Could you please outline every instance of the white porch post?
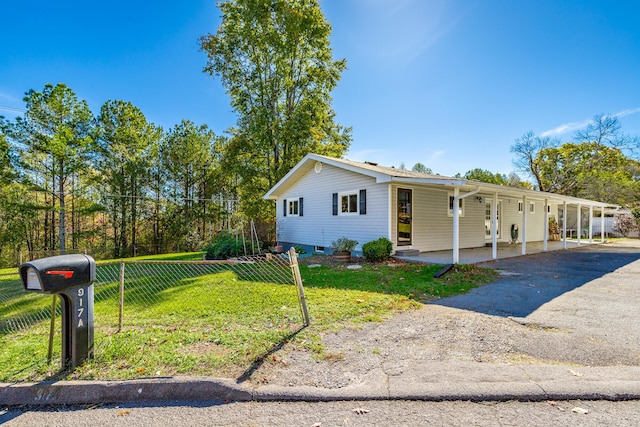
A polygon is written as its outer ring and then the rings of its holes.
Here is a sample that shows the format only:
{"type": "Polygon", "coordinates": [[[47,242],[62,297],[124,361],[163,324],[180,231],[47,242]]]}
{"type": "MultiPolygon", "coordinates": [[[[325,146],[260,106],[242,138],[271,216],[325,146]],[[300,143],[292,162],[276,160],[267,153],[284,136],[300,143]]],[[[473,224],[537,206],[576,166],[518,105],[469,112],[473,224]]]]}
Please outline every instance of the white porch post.
{"type": "Polygon", "coordinates": [[[459,193],[459,188],[454,186],[453,207],[453,261],[452,259],[453,264],[459,264],[459,211],[458,207],[459,193]]]}
{"type": "Polygon", "coordinates": [[[547,245],[548,237],[548,231],[549,217],[548,212],[549,210],[548,199],[545,198],[544,205],[544,219],[543,240],[543,250],[545,253],[548,249],[547,245]]]}
{"type": "Polygon", "coordinates": [[[567,203],[565,200],[563,203],[563,227],[562,231],[563,239],[563,249],[567,249],[566,231],[567,233],[567,203]]]}
{"type": "Polygon", "coordinates": [[[590,205],[589,208],[589,242],[590,244],[593,243],[593,205],[590,205]]]}
{"type": "Polygon", "coordinates": [[[527,198],[525,195],[523,198],[522,226],[522,255],[526,255],[526,245],[527,239],[526,241],[527,230],[526,225],[527,227],[527,216],[529,208],[528,205],[527,198]]]}
{"type": "Polygon", "coordinates": [[[581,242],[581,236],[582,228],[581,230],[582,210],[582,205],[578,203],[577,208],[577,223],[576,227],[577,231],[576,230],[577,236],[577,245],[580,246],[581,242]]]}
{"type": "Polygon", "coordinates": [[[601,214],[600,218],[601,224],[601,243],[604,243],[605,241],[605,219],[604,212],[605,208],[603,205],[601,208],[601,214]]]}
{"type": "Polygon", "coordinates": [[[498,213],[498,195],[497,191],[494,195],[493,199],[491,215],[492,229],[492,258],[497,260],[497,235],[498,229],[497,231],[498,225],[497,219],[498,213]]]}

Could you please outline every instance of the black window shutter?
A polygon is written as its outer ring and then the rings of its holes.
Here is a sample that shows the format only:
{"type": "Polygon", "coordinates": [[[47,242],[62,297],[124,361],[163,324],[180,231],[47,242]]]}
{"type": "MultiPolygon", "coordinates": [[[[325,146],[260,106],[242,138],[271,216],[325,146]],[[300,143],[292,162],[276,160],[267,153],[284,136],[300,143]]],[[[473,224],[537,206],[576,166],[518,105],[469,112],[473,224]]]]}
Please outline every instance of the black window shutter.
{"type": "Polygon", "coordinates": [[[359,191],[359,211],[360,215],[365,215],[366,213],[366,189],[363,189],[359,191]]]}
{"type": "Polygon", "coordinates": [[[287,200],[285,199],[283,199],[283,216],[287,217],[287,200]]]}
{"type": "Polygon", "coordinates": [[[303,199],[301,196],[299,199],[299,216],[302,217],[303,215],[303,199]]]}
{"type": "Polygon", "coordinates": [[[338,215],[338,193],[333,193],[332,198],[333,196],[333,215],[338,215]]]}

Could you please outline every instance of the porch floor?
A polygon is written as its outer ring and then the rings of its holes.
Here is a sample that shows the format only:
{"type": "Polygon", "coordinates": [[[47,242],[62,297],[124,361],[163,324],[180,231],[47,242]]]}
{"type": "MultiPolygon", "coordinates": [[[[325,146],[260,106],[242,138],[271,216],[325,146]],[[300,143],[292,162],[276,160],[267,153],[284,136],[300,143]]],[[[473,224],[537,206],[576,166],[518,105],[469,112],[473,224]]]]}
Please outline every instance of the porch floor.
{"type": "MultiPolygon", "coordinates": [[[[443,250],[445,251],[423,252],[416,256],[395,256],[396,259],[413,262],[417,262],[433,264],[451,264],[453,260],[453,250],[443,250]]],[[[472,264],[489,261],[493,260],[492,253],[492,246],[485,247],[464,249],[459,249],[459,263],[464,264],[472,264]]],[[[522,255],[522,244],[498,243],[497,252],[498,259],[514,257],[522,255]]],[[[582,239],[579,245],[576,239],[567,239],[567,249],[602,243],[599,239],[593,239],[593,243],[589,243],[588,239],[582,239]]],[[[527,242],[526,247],[527,255],[543,252],[543,241],[537,241],[535,242],[527,242]]],[[[547,251],[563,250],[563,241],[547,241],[547,251]]]]}

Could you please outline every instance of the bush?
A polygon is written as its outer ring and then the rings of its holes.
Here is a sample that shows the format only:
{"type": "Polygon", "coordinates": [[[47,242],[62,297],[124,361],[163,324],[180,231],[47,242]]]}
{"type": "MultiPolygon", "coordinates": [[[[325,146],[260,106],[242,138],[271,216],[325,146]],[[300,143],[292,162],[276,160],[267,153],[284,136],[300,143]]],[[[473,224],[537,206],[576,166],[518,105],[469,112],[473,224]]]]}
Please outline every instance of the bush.
{"type": "Polygon", "coordinates": [[[366,260],[370,262],[378,262],[386,260],[389,258],[393,249],[393,245],[391,241],[384,237],[380,238],[366,243],[362,246],[363,254],[366,260]]]}
{"type": "Polygon", "coordinates": [[[626,214],[622,214],[615,217],[613,227],[614,231],[618,232],[626,237],[630,232],[636,228],[636,221],[633,215],[626,214]]]}
{"type": "Polygon", "coordinates": [[[212,243],[205,246],[203,250],[208,257],[212,257],[216,259],[229,259],[227,258],[238,256],[243,254],[243,247],[242,242],[235,238],[227,231],[220,231],[215,237],[212,243]]]}

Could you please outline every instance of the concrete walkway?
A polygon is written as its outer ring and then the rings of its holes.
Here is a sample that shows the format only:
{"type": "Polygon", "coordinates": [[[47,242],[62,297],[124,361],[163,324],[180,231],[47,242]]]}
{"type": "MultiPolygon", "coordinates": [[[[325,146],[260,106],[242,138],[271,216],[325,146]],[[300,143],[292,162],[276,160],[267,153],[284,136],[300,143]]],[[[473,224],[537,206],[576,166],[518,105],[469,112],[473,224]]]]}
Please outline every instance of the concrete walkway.
{"type": "MultiPolygon", "coordinates": [[[[445,250],[443,251],[425,252],[421,253],[417,256],[401,257],[394,257],[398,259],[411,262],[418,262],[432,264],[452,264],[453,254],[453,250],[445,250]]],[[[492,251],[492,247],[482,247],[478,248],[460,249],[459,254],[459,262],[462,264],[472,264],[489,261],[493,260],[492,251]]],[[[513,244],[501,243],[498,244],[497,253],[498,259],[501,259],[522,256],[522,243],[513,244]]],[[[540,241],[536,242],[527,242],[526,249],[528,255],[544,252],[543,242],[540,241]]],[[[593,240],[592,244],[583,239],[578,246],[577,240],[567,240],[567,249],[586,246],[594,244],[600,244],[600,241],[593,240]]],[[[564,250],[564,246],[562,241],[547,241],[547,252],[564,250]]]]}

